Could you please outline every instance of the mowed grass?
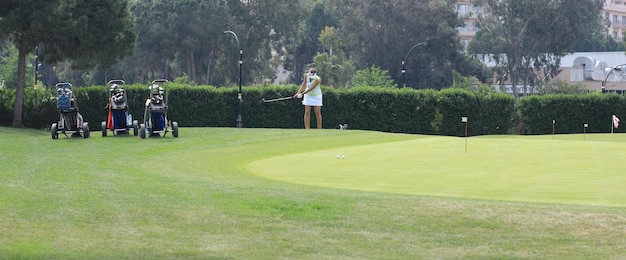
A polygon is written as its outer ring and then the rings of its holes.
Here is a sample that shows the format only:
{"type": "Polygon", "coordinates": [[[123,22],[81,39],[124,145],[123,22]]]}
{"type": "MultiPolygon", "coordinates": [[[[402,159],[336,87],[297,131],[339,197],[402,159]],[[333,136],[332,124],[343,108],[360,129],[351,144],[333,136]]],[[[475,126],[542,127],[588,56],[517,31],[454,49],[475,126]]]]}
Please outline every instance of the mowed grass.
{"type": "Polygon", "coordinates": [[[420,137],[405,141],[338,148],[274,157],[251,163],[248,170],[273,179],[295,183],[360,190],[423,195],[550,203],[575,204],[626,207],[626,182],[624,153],[626,149],[626,135],[596,135],[525,136],[492,137],[488,136],[469,138],[466,145],[466,138],[432,136],[420,137]]]}
{"type": "Polygon", "coordinates": [[[626,258],[626,210],[623,206],[624,193],[614,186],[622,186],[620,154],[626,147],[624,135],[574,135],[521,137],[517,136],[469,137],[467,154],[464,150],[465,138],[457,138],[396,134],[363,131],[208,128],[180,128],[180,138],[101,137],[95,130],[89,139],[74,138],[51,140],[48,131],[0,128],[0,258],[104,259],[223,258],[246,259],[445,259],[531,258],[536,259],[609,259],[626,258]],[[346,159],[335,159],[336,154],[346,155],[346,159]],[[572,186],[583,187],[578,194],[572,186]]]}

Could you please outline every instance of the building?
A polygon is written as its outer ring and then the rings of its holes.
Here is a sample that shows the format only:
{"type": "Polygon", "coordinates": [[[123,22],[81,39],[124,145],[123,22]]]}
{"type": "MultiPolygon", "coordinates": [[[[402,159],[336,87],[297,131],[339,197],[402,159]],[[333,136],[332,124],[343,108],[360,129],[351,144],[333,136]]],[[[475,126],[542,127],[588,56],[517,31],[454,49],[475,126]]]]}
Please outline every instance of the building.
{"type": "Polygon", "coordinates": [[[618,41],[622,41],[626,30],[626,1],[622,0],[605,0],[604,7],[602,11],[606,26],[604,30],[604,35],[609,35],[613,37],[618,41]]]}
{"type": "MultiPolygon", "coordinates": [[[[561,72],[555,79],[564,80],[571,84],[583,84],[587,89],[597,91],[603,90],[622,92],[626,91],[626,55],[622,52],[610,52],[590,53],[573,53],[562,58],[560,67],[561,72]]],[[[602,15],[606,24],[603,33],[614,38],[618,41],[623,41],[626,30],[626,0],[605,0],[604,6],[602,10],[602,15]]],[[[473,38],[478,30],[477,24],[479,15],[484,13],[482,7],[473,5],[470,0],[464,1],[457,1],[456,10],[459,16],[467,16],[464,26],[458,28],[462,43],[466,48],[473,38]]]]}
{"type": "MultiPolygon", "coordinates": [[[[613,37],[618,41],[622,41],[624,36],[624,32],[626,32],[626,0],[605,0],[604,6],[602,12],[606,26],[603,33],[613,37]]],[[[478,29],[477,27],[478,15],[483,14],[483,10],[481,6],[474,6],[470,0],[464,0],[460,1],[457,1],[456,10],[459,16],[469,15],[465,22],[464,26],[458,28],[461,40],[466,47],[475,35],[478,29]]]]}
{"type": "Polygon", "coordinates": [[[459,34],[461,38],[462,44],[466,49],[478,30],[477,23],[478,19],[478,15],[483,14],[483,10],[481,6],[475,6],[469,1],[458,1],[456,11],[459,16],[465,16],[469,15],[467,20],[465,20],[464,26],[458,28],[459,34]]]}

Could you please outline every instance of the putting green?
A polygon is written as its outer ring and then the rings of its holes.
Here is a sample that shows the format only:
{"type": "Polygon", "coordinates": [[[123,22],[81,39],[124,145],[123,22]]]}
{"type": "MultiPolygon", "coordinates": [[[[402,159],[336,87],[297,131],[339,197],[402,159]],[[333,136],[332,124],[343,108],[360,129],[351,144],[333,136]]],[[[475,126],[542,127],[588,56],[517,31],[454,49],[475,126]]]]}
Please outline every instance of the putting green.
{"type": "Polygon", "coordinates": [[[467,153],[465,138],[432,136],[428,137],[421,136],[405,141],[349,147],[286,155],[254,161],[247,165],[247,169],[255,174],[279,181],[292,183],[344,189],[436,196],[475,198],[497,200],[573,204],[626,207],[626,162],[623,155],[626,150],[626,135],[614,134],[583,135],[541,136],[498,136],[474,137],[467,139],[467,153]]]}

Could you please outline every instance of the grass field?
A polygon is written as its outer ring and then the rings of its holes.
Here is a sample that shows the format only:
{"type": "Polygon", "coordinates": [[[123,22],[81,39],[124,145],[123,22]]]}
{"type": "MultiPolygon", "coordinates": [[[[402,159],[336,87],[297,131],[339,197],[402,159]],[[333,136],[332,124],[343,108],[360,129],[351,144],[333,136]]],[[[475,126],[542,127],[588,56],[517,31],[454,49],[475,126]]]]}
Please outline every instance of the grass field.
{"type": "Polygon", "coordinates": [[[626,135],[593,135],[589,136],[575,135],[560,135],[554,139],[543,137],[479,137],[468,139],[468,150],[465,152],[465,138],[431,136],[414,138],[406,141],[346,147],[274,157],[251,163],[247,169],[273,179],[295,183],[360,190],[436,196],[475,198],[514,201],[626,207],[626,177],[623,173],[626,168],[626,162],[623,158],[626,147],[626,135]],[[284,161],[298,162],[297,169],[284,161]]]}
{"type": "Polygon", "coordinates": [[[623,175],[626,164],[621,158],[626,148],[626,135],[488,136],[468,138],[466,151],[464,138],[394,134],[364,131],[207,128],[180,128],[180,138],[100,137],[97,131],[88,139],[75,138],[51,140],[49,132],[37,130],[0,128],[0,258],[107,259],[219,258],[250,259],[509,259],[626,259],[626,179],[623,175]],[[336,159],[336,155],[345,155],[347,159],[336,159]]]}

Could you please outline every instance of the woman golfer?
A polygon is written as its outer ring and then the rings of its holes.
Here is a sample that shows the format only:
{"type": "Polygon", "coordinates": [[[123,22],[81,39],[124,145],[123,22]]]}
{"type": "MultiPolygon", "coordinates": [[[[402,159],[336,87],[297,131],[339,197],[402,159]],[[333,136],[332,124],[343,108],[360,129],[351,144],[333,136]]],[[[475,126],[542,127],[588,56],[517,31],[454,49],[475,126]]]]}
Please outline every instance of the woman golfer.
{"type": "Polygon", "coordinates": [[[320,88],[321,79],[317,74],[315,66],[309,66],[309,72],[305,74],[303,82],[294,97],[299,98],[304,98],[302,102],[305,108],[304,115],[304,125],[305,129],[310,129],[310,117],[311,107],[313,107],[316,115],[317,128],[320,129],[322,128],[322,117],[321,113],[322,101],[322,92],[320,88]]]}

